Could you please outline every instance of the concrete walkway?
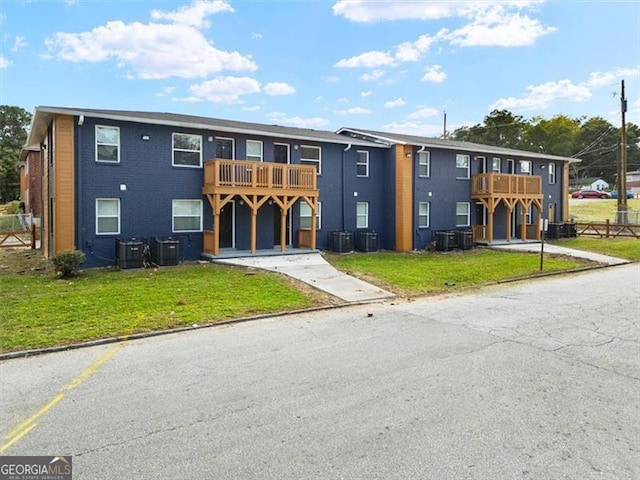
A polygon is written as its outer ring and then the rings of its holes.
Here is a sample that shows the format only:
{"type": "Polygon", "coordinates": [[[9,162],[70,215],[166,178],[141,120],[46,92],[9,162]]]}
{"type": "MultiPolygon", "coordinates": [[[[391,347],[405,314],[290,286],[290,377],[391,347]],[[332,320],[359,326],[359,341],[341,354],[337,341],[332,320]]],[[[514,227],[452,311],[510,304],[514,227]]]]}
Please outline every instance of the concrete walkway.
{"type": "Polygon", "coordinates": [[[257,268],[280,273],[299,280],[350,303],[370,302],[392,298],[396,295],[339,271],[332,266],[317,252],[309,253],[291,255],[232,258],[215,260],[216,263],[220,263],[257,268]]]}
{"type": "MultiPolygon", "coordinates": [[[[607,265],[621,265],[631,263],[627,260],[610,256],[563,247],[547,243],[544,243],[544,254],[550,254],[563,255],[590,260],[607,265]]],[[[540,253],[542,243],[521,243],[519,244],[509,244],[492,246],[489,248],[500,250],[507,250],[527,252],[533,252],[540,253]]]]}

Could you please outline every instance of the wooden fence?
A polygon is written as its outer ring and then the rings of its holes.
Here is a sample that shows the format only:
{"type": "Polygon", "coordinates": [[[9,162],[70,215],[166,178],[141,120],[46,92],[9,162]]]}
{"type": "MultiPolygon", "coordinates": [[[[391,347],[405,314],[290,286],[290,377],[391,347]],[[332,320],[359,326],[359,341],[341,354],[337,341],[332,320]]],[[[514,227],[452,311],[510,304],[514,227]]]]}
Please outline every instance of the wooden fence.
{"type": "Polygon", "coordinates": [[[612,223],[607,219],[604,223],[592,222],[576,222],[578,236],[593,236],[603,238],[615,238],[619,237],[634,238],[640,238],[640,224],[624,224],[612,223]]]}
{"type": "Polygon", "coordinates": [[[0,248],[21,248],[26,247],[36,249],[36,238],[37,230],[31,214],[19,214],[17,215],[0,215],[0,248]]]}

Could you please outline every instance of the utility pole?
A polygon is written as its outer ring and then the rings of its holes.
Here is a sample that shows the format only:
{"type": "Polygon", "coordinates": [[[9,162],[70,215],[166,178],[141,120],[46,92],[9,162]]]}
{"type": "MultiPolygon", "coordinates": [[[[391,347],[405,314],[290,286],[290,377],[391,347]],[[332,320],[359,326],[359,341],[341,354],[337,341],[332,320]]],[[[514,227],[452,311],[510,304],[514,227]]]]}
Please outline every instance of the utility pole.
{"type": "Polygon", "coordinates": [[[447,137],[447,118],[446,111],[444,111],[444,124],[443,139],[446,139],[447,137]]]}
{"type": "Polygon", "coordinates": [[[621,119],[622,123],[621,128],[620,157],[618,172],[618,196],[617,207],[618,211],[617,218],[617,223],[622,224],[628,224],[627,205],[627,184],[626,180],[627,166],[626,130],[626,121],[627,101],[625,95],[625,83],[623,79],[621,82],[621,95],[620,99],[621,105],[621,119]]]}

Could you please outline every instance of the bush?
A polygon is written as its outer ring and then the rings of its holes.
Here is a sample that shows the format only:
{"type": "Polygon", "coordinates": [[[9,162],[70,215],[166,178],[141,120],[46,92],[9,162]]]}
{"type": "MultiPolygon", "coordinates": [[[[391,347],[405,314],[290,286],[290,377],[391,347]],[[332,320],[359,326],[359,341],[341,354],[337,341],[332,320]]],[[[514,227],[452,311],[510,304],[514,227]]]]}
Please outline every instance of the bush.
{"type": "Polygon", "coordinates": [[[80,272],[80,268],[86,258],[85,254],[83,252],[76,250],[66,250],[53,257],[52,261],[55,267],[56,271],[60,273],[61,278],[68,278],[78,276],[80,272]]]}

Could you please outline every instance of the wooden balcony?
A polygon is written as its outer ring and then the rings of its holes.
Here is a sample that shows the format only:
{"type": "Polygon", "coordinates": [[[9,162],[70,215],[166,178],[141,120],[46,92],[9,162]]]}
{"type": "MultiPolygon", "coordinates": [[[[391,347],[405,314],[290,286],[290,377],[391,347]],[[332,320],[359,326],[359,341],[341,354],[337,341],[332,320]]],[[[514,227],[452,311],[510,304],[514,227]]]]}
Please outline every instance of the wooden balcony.
{"type": "Polygon", "coordinates": [[[521,199],[542,199],[542,180],[540,176],[508,174],[496,173],[486,173],[472,175],[471,197],[476,199],[485,198],[495,198],[493,199],[507,198],[516,200],[521,199]]]}
{"type": "Polygon", "coordinates": [[[265,162],[234,160],[215,159],[205,162],[204,167],[204,179],[203,194],[241,194],[291,196],[318,196],[317,173],[315,166],[285,164],[265,162]]]}

